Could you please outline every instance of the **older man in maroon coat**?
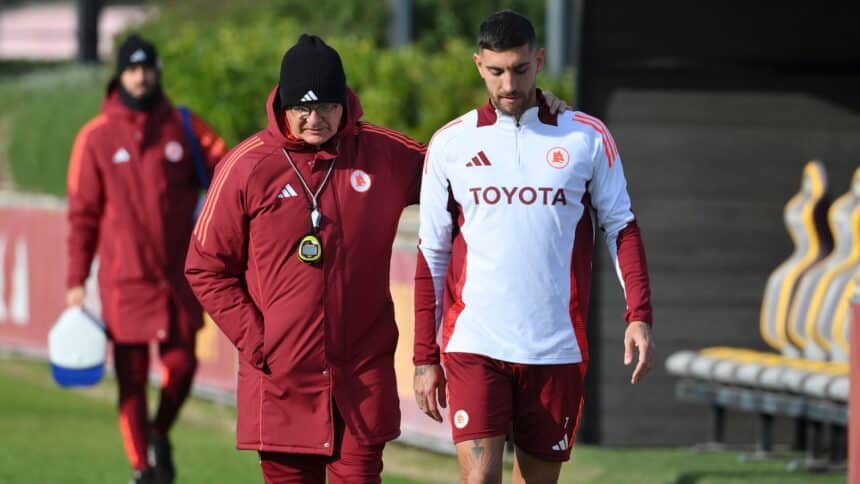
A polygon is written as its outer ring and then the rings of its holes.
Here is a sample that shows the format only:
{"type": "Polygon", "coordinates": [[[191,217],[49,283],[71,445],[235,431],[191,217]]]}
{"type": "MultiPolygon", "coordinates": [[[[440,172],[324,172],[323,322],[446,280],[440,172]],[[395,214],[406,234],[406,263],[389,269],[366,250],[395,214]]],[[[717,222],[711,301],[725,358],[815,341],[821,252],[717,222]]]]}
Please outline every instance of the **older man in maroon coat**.
{"type": "Polygon", "coordinates": [[[260,452],[265,482],[325,483],[327,470],[329,483],[379,482],[384,443],[399,436],[399,406],[393,360],[398,335],[389,288],[389,268],[392,245],[402,208],[417,202],[425,147],[396,132],[359,121],[362,111],[358,98],[348,89],[339,55],[316,36],[303,36],[283,57],[280,83],[267,100],[268,127],[240,143],[219,165],[209,196],[195,230],[187,261],[187,276],[199,300],[239,351],[237,447],[260,452]]]}

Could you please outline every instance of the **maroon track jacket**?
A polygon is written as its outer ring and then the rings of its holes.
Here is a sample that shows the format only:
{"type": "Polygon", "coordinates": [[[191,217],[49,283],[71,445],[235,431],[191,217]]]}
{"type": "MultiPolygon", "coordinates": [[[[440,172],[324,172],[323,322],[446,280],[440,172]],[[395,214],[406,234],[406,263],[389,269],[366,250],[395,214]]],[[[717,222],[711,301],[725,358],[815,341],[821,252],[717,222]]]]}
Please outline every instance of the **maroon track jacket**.
{"type": "Polygon", "coordinates": [[[392,246],[402,208],[417,202],[425,147],[397,132],[359,121],[362,111],[358,98],[350,90],[344,117],[337,135],[319,149],[285,134],[286,129],[276,87],[267,100],[268,127],[242,142],[219,164],[210,192],[196,227],[187,258],[186,273],[193,290],[216,323],[239,350],[237,447],[241,449],[331,455],[333,448],[333,405],[362,444],[371,445],[398,437],[400,417],[394,367],[394,353],[398,337],[389,285],[389,269],[392,246]],[[309,207],[302,184],[283,151],[288,150],[313,191],[319,187],[332,160],[336,159],[332,176],[320,196],[322,259],[320,265],[309,265],[297,259],[297,245],[310,229],[309,207]]]}
{"type": "MultiPolygon", "coordinates": [[[[69,219],[67,288],[82,286],[89,273],[94,254],[99,254],[99,288],[103,317],[115,342],[140,343],[156,339],[163,341],[169,337],[171,300],[178,314],[179,330],[191,334],[202,325],[201,309],[183,275],[184,261],[193,226],[193,215],[200,187],[195,177],[191,147],[184,133],[180,116],[165,97],[151,112],[136,112],[123,105],[112,82],[100,114],[81,128],[74,143],[68,170],[68,215],[69,219]]],[[[192,115],[192,125],[210,170],[225,152],[224,141],[198,118],[192,115]]]]}

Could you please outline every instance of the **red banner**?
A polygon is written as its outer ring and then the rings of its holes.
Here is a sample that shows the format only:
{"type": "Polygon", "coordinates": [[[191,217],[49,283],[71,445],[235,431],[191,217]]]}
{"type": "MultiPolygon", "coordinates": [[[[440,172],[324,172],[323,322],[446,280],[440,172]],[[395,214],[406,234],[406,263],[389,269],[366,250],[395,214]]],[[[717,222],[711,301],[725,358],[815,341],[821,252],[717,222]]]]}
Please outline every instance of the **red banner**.
{"type": "MultiPolygon", "coordinates": [[[[51,327],[64,308],[67,224],[64,209],[0,207],[0,347],[43,356],[47,355],[47,336],[51,327]]],[[[403,440],[438,450],[454,451],[448,424],[438,424],[419,412],[413,400],[412,385],[413,367],[411,361],[413,334],[413,307],[412,280],[416,254],[414,250],[395,250],[391,264],[392,290],[400,333],[396,359],[397,376],[403,416],[403,440]]],[[[236,378],[236,351],[209,318],[198,336],[198,355],[200,363],[194,388],[198,394],[221,400],[233,401],[236,378]]],[[[95,282],[92,276],[87,284],[88,292],[86,306],[98,315],[100,309],[95,282]]]]}
{"type": "Polygon", "coordinates": [[[47,334],[54,321],[63,309],[64,281],[66,266],[65,241],[67,231],[63,212],[49,210],[20,208],[10,209],[0,207],[0,282],[0,344],[9,347],[19,347],[32,352],[47,353],[47,334]]]}

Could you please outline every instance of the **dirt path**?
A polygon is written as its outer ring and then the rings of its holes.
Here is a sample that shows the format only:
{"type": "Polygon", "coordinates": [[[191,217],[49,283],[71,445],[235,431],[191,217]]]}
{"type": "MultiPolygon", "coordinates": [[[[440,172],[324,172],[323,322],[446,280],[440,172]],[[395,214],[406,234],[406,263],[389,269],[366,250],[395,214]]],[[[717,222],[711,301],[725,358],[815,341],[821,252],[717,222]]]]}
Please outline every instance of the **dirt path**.
{"type": "MultiPolygon", "coordinates": [[[[76,8],[74,2],[37,5],[24,5],[19,7],[3,8],[0,1],[0,59],[17,59],[62,60],[75,58],[76,52],[76,8]]],[[[99,56],[105,58],[112,50],[113,36],[130,26],[139,24],[155,11],[155,8],[135,6],[110,6],[103,9],[99,24],[99,56]]]]}

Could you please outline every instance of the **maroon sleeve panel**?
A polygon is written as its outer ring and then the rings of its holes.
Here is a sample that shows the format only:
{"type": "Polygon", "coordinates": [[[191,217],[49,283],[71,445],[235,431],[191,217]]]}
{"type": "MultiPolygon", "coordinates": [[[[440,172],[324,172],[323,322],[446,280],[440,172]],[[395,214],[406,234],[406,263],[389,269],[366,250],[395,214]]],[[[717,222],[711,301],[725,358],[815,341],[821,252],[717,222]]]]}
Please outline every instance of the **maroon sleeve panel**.
{"type": "Polygon", "coordinates": [[[642,321],[650,325],[653,321],[650,285],[645,251],[639,227],[636,221],[632,221],[619,232],[617,239],[617,259],[622,279],[624,283],[627,306],[625,317],[626,322],[642,321]]]}

